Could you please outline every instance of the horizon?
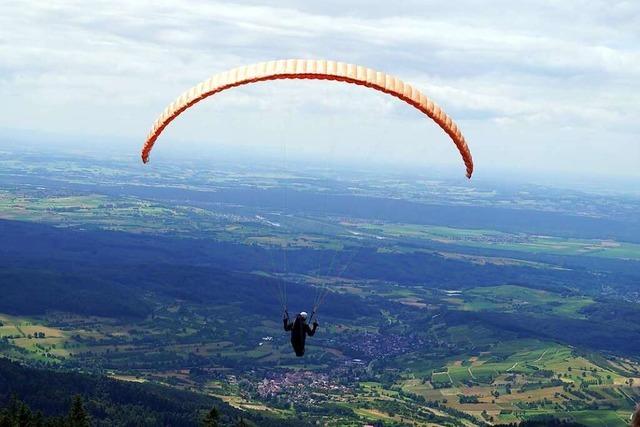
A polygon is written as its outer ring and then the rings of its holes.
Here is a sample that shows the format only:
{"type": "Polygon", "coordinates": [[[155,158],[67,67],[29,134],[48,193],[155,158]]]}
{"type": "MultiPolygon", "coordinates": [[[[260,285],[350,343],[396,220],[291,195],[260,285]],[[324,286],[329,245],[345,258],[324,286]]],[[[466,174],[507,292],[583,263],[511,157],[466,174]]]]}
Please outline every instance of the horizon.
{"type": "MultiPolygon", "coordinates": [[[[122,166],[133,166],[141,174],[156,172],[162,173],[162,167],[174,163],[178,165],[190,164],[202,167],[201,172],[205,174],[208,165],[230,169],[254,167],[258,173],[267,168],[293,172],[312,171],[316,176],[320,170],[324,173],[351,173],[355,175],[367,175],[374,174],[378,177],[396,177],[434,181],[464,187],[478,187],[482,189],[501,187],[516,188],[529,185],[608,196],[640,197],[640,190],[630,176],[587,174],[573,171],[562,171],[546,172],[542,174],[508,167],[494,168],[491,172],[475,175],[470,179],[466,178],[460,165],[440,164],[426,166],[417,164],[410,165],[371,158],[359,161],[351,159],[328,159],[288,152],[287,163],[282,162],[281,151],[270,149],[238,147],[217,143],[217,151],[197,152],[193,147],[189,150],[177,150],[168,144],[165,148],[154,153],[149,164],[143,164],[134,144],[120,141],[114,144],[122,150],[107,150],[107,146],[88,146],[78,141],[67,141],[50,148],[23,136],[14,139],[21,141],[18,149],[0,135],[0,156],[3,151],[27,154],[51,155],[78,159],[122,162],[122,166]]],[[[105,143],[112,148],[113,140],[105,143]]]]}
{"type": "MultiPolygon", "coordinates": [[[[459,124],[472,150],[478,175],[500,172],[504,165],[540,177],[561,172],[572,174],[640,178],[637,117],[640,113],[632,95],[640,90],[640,45],[632,16],[640,16],[640,6],[622,2],[534,6],[525,3],[492,9],[465,2],[435,8],[414,1],[405,4],[389,16],[383,3],[353,3],[345,9],[338,2],[319,5],[288,3],[259,4],[244,2],[159,5],[155,2],[99,4],[89,11],[71,2],[30,3],[28,7],[0,5],[1,52],[7,63],[0,70],[0,89],[6,102],[0,108],[0,133],[4,137],[39,132],[42,145],[64,148],[59,139],[139,141],[130,150],[137,152],[158,113],[184,90],[218,72],[259,61],[294,57],[335,59],[368,66],[393,74],[423,90],[459,124]]],[[[245,150],[262,149],[277,150],[283,135],[293,141],[306,140],[308,154],[335,149],[336,155],[347,158],[371,140],[381,147],[371,158],[410,164],[419,156],[430,167],[461,165],[457,154],[441,130],[407,106],[389,96],[358,88],[324,82],[274,82],[230,90],[202,103],[168,127],[158,144],[158,152],[213,151],[211,138],[245,150]],[[329,147],[335,141],[348,142],[344,147],[329,147]]]]}

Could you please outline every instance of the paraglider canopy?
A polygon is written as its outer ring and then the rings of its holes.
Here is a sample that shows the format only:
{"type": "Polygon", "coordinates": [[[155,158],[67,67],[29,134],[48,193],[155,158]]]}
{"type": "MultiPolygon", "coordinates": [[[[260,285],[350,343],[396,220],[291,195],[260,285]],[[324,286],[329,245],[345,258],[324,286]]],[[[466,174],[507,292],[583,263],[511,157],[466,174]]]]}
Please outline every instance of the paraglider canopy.
{"type": "Polygon", "coordinates": [[[419,90],[395,77],[366,67],[340,62],[321,60],[292,59],[265,62],[241,67],[215,75],[188,90],[167,107],[155,122],[145,142],[141,154],[144,163],[148,163],[150,153],[157,139],[168,124],[185,110],[203,99],[230,88],[256,82],[283,79],[296,79],[329,80],[361,85],[389,94],[406,102],[419,110],[440,126],[450,137],[460,153],[466,168],[466,176],[470,179],[473,172],[473,160],[465,139],[455,122],[438,106],[419,90]]]}

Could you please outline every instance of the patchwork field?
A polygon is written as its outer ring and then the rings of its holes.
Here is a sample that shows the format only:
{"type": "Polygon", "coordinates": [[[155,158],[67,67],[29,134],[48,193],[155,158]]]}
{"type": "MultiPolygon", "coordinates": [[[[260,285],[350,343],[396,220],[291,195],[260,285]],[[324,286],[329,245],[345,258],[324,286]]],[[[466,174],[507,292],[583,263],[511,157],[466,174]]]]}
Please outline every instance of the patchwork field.
{"type": "Polygon", "coordinates": [[[609,240],[574,239],[549,236],[532,235],[523,233],[516,234],[484,229],[464,229],[436,226],[409,224],[374,224],[361,223],[353,225],[363,232],[383,237],[403,240],[410,239],[425,240],[448,244],[489,249],[496,249],[534,253],[543,253],[561,255],[573,255],[590,256],[636,260],[640,260],[640,244],[609,240]]]}
{"type": "Polygon", "coordinates": [[[607,366],[602,366],[564,346],[536,341],[499,342],[491,351],[479,356],[451,360],[445,365],[434,369],[429,376],[419,377],[412,376],[399,383],[404,391],[424,397],[428,401],[441,401],[448,407],[492,421],[505,423],[542,414],[562,413],[589,426],[601,426],[588,410],[598,409],[606,413],[605,417],[612,426],[623,426],[631,411],[606,410],[627,405],[634,397],[640,395],[639,378],[631,376],[631,371],[622,375],[607,366]]]}
{"type": "Polygon", "coordinates": [[[46,326],[43,321],[36,320],[12,316],[4,314],[0,314],[0,339],[11,345],[6,350],[16,358],[48,363],[57,364],[69,356],[69,352],[65,349],[65,344],[69,339],[69,334],[62,330],[54,327],[46,326]]]}

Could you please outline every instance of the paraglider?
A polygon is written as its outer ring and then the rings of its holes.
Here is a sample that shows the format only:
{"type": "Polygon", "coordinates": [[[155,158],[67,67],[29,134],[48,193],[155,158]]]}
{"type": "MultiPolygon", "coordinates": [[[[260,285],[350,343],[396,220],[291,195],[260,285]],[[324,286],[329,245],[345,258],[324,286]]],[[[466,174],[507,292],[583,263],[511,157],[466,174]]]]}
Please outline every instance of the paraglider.
{"type": "MultiPolygon", "coordinates": [[[[395,77],[366,67],[334,61],[322,60],[289,59],[265,62],[236,68],[213,76],[188,90],[180,96],[165,109],[157,119],[147,137],[141,152],[142,162],[147,163],[155,143],[166,127],[185,110],[204,99],[231,88],[257,82],[284,79],[328,80],[364,86],[393,96],[413,106],[435,122],[450,137],[460,154],[465,165],[467,178],[471,178],[474,166],[470,150],[462,133],[454,121],[438,106],[419,90],[395,77]]],[[[303,356],[306,337],[314,335],[318,326],[317,320],[313,322],[313,329],[307,322],[307,315],[304,311],[297,315],[295,321],[291,322],[287,313],[286,296],[281,295],[280,300],[285,312],[283,321],[285,331],[291,331],[291,343],[298,357],[303,356]]],[[[313,318],[328,292],[328,287],[317,294],[309,322],[313,318]]]]}
{"type": "Polygon", "coordinates": [[[340,62],[321,60],[292,59],[265,62],[241,67],[215,75],[186,91],[166,108],[155,122],[144,144],[141,154],[144,163],[148,163],[150,153],[156,141],[167,125],[188,108],[204,99],[227,89],[256,82],[283,79],[298,79],[329,80],[361,85],[389,94],[404,101],[421,111],[441,127],[450,137],[460,153],[466,168],[466,176],[470,179],[473,172],[473,162],[470,150],[459,128],[445,112],[419,90],[395,77],[366,67],[340,62]]]}
{"type": "Polygon", "coordinates": [[[287,331],[291,331],[291,343],[297,357],[302,357],[305,352],[305,348],[306,336],[313,336],[315,333],[319,325],[316,319],[313,322],[313,328],[310,328],[307,322],[307,313],[303,311],[298,314],[293,322],[290,321],[288,313],[285,310],[285,317],[283,318],[284,330],[287,331]]]}

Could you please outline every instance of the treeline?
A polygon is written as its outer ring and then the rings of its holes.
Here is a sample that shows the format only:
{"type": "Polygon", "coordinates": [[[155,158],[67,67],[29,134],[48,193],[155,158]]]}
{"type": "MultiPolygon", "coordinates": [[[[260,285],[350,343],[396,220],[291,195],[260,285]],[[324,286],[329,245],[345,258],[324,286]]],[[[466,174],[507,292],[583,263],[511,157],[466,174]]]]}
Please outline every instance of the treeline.
{"type": "Polygon", "coordinates": [[[46,416],[40,411],[35,412],[26,404],[14,396],[5,408],[0,408],[0,427],[91,427],[91,419],[85,410],[81,396],[75,396],[67,416],[46,416]]]}
{"type": "MultiPolygon", "coordinates": [[[[42,423],[33,426],[68,426],[70,408],[77,407],[77,397],[74,402],[74,396],[82,396],[82,407],[93,426],[159,426],[163,425],[191,427],[200,425],[212,408],[216,408],[217,422],[221,425],[235,425],[241,421],[244,425],[277,426],[287,426],[300,425],[250,412],[238,410],[213,397],[153,384],[124,382],[98,376],[67,372],[59,372],[29,368],[5,359],[0,359],[0,406],[5,408],[4,414],[9,418],[17,416],[42,423]]],[[[4,424],[0,423],[0,427],[20,425],[24,424],[4,424]]],[[[79,424],[70,424],[75,427],[79,424]]]]}
{"type": "Polygon", "coordinates": [[[503,424],[498,424],[494,427],[586,427],[585,425],[573,421],[558,419],[552,416],[539,416],[534,418],[517,423],[503,424]]]}
{"type": "Polygon", "coordinates": [[[577,319],[551,315],[536,316],[519,313],[479,312],[448,311],[446,315],[446,320],[448,325],[461,324],[482,323],[493,329],[514,332],[523,338],[531,337],[540,339],[551,340],[587,349],[601,351],[609,351],[619,354],[636,355],[640,353],[640,311],[635,309],[634,317],[630,317],[628,309],[624,309],[625,305],[621,304],[623,308],[619,318],[617,312],[612,307],[587,309],[587,313],[593,316],[588,319],[577,319]]]}
{"type": "MultiPolygon", "coordinates": [[[[68,271],[62,266],[50,271],[35,263],[30,269],[8,267],[0,269],[0,281],[3,295],[0,299],[0,312],[18,315],[39,315],[51,311],[60,311],[89,316],[142,319],[153,313],[149,298],[150,292],[159,300],[178,299],[198,304],[250,307],[252,314],[268,316],[280,315],[276,281],[256,274],[240,272],[231,272],[215,268],[189,265],[173,265],[161,264],[142,267],[134,266],[80,266],[68,271]]],[[[353,318],[376,315],[375,309],[358,297],[346,294],[333,294],[329,297],[333,304],[326,304],[323,314],[344,318],[353,318]]],[[[317,291],[308,285],[296,284],[287,286],[288,306],[312,309],[310,305],[317,291]]]]}
{"type": "MultiPolygon", "coordinates": [[[[148,299],[149,291],[159,298],[182,299],[198,303],[250,306],[254,313],[265,315],[280,315],[276,281],[251,273],[258,270],[273,271],[281,265],[282,253],[272,253],[259,247],[186,239],[140,236],[117,232],[60,230],[46,225],[0,220],[0,233],[5,244],[0,246],[0,281],[3,293],[0,299],[0,312],[19,315],[43,314],[49,310],[116,318],[143,318],[151,314],[152,309],[148,299]]],[[[326,306],[325,314],[331,316],[359,317],[375,314],[374,309],[357,297],[346,295],[331,295],[332,304],[326,306]]],[[[288,295],[292,307],[306,307],[314,298],[316,291],[307,285],[288,286],[288,295]]],[[[305,267],[317,267],[320,260],[311,256],[305,263],[305,267]]],[[[327,252],[326,265],[332,264],[327,252]]]]}
{"type": "MultiPolygon", "coordinates": [[[[40,411],[35,412],[26,404],[18,399],[13,397],[7,406],[3,408],[0,407],[0,427],[90,427],[94,425],[118,425],[110,421],[108,423],[98,422],[96,423],[86,411],[81,396],[75,396],[67,416],[46,416],[40,411]]],[[[220,427],[224,426],[243,427],[257,427],[257,424],[241,416],[235,419],[231,419],[221,416],[217,408],[214,407],[202,417],[198,426],[207,427],[220,427]]],[[[145,420],[133,419],[131,420],[126,420],[119,425],[128,426],[140,426],[144,425],[145,420]]]]}
{"type": "MultiPolygon", "coordinates": [[[[275,282],[252,273],[256,271],[285,272],[282,250],[201,239],[181,239],[176,237],[137,235],[122,232],[61,230],[47,225],[0,220],[0,231],[4,245],[0,245],[0,282],[3,286],[3,296],[0,300],[0,312],[31,315],[53,310],[108,317],[143,318],[150,314],[151,308],[146,296],[149,291],[168,298],[177,298],[208,303],[234,303],[248,305],[259,314],[272,314],[278,305],[275,282]]],[[[348,278],[382,280],[438,287],[454,288],[513,283],[558,291],[578,285],[582,288],[600,289],[603,284],[614,283],[618,286],[635,286],[639,275],[630,273],[612,278],[610,273],[594,274],[582,269],[553,270],[519,266],[479,265],[422,252],[396,254],[379,252],[374,248],[359,249],[348,247],[343,251],[300,249],[287,251],[287,272],[305,274],[336,274],[344,269],[343,275],[348,278]]],[[[331,294],[332,303],[322,307],[326,315],[351,318],[373,314],[370,306],[351,296],[331,294]]],[[[314,291],[305,285],[289,286],[293,306],[313,299],[314,291]]]]}
{"type": "MultiPolygon", "coordinates": [[[[515,233],[522,232],[580,238],[609,238],[640,243],[640,222],[631,217],[625,221],[617,219],[599,218],[556,212],[488,206],[426,204],[419,202],[370,196],[319,193],[315,190],[299,191],[288,188],[218,188],[214,191],[206,191],[149,186],[128,186],[125,191],[130,195],[167,202],[182,200],[189,204],[206,207],[220,203],[226,203],[266,209],[283,210],[288,213],[300,212],[324,215],[335,215],[403,223],[438,225],[462,228],[493,229],[515,233]]],[[[122,196],[123,188],[102,186],[97,191],[115,196],[122,196]]]]}
{"type": "Polygon", "coordinates": [[[66,270],[55,266],[39,265],[35,263],[29,268],[13,268],[9,266],[0,269],[0,283],[2,283],[2,298],[0,298],[0,312],[19,315],[42,314],[51,310],[63,311],[88,316],[131,318],[139,318],[147,316],[151,311],[149,304],[136,289],[131,289],[125,284],[103,279],[98,271],[81,268],[74,270],[66,270]]]}

